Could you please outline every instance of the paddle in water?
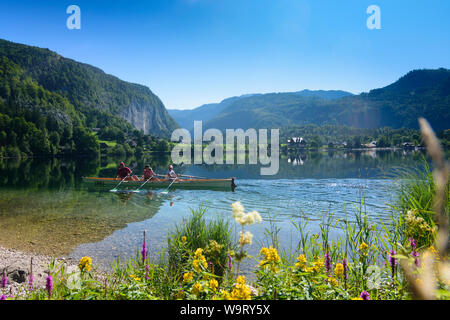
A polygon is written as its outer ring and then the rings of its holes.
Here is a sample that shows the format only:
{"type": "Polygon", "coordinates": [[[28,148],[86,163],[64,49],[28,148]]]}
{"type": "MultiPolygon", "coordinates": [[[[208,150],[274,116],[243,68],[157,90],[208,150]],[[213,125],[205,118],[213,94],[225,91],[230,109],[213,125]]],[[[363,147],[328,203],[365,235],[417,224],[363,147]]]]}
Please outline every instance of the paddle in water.
{"type": "Polygon", "coordinates": [[[131,173],[131,172],[126,175],[128,176],[126,176],[120,181],[118,185],[112,189],[111,188],[110,192],[117,192],[117,188],[131,173]]]}
{"type": "Polygon", "coordinates": [[[178,178],[175,178],[164,191],[160,192],[162,194],[167,194],[170,187],[177,179],[178,178]]]}
{"type": "Polygon", "coordinates": [[[149,181],[150,181],[152,177],[151,177],[147,179],[140,187],[133,191],[133,192],[138,193],[139,193],[141,188],[149,181]]]}

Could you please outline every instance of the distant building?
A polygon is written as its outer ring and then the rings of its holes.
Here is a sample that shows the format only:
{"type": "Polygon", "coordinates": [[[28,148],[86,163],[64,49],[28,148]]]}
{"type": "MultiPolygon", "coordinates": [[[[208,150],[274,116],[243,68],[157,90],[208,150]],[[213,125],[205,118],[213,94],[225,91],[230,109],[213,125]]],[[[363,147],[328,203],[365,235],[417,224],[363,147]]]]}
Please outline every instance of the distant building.
{"type": "Polygon", "coordinates": [[[290,146],[302,147],[306,147],[307,142],[306,141],[303,137],[292,137],[287,141],[290,146]]]}
{"type": "Polygon", "coordinates": [[[364,145],[368,148],[375,148],[377,145],[377,141],[372,141],[369,143],[364,145]]]}

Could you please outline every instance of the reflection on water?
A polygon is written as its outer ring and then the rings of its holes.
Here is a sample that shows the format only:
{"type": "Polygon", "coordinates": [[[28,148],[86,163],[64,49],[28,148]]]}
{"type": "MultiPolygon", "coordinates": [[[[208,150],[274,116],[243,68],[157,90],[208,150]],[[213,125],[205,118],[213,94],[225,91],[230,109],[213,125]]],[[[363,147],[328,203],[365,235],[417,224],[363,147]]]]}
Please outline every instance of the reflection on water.
{"type": "MultiPolygon", "coordinates": [[[[260,176],[260,167],[256,165],[175,166],[176,173],[215,178],[236,177],[238,187],[235,192],[228,192],[204,190],[173,190],[165,195],[158,190],[138,192],[115,192],[88,190],[81,181],[83,176],[113,177],[117,169],[117,163],[125,159],[56,159],[10,160],[0,161],[0,245],[38,253],[70,256],[77,259],[86,255],[93,257],[97,264],[107,266],[115,258],[125,259],[135,254],[140,244],[143,230],[147,230],[151,253],[155,253],[166,247],[168,231],[201,204],[208,207],[206,218],[211,219],[219,215],[230,220],[231,203],[241,201],[247,210],[258,210],[265,219],[261,224],[250,226],[249,230],[255,235],[250,254],[257,254],[256,250],[264,239],[264,230],[269,227],[268,216],[273,215],[282,231],[279,236],[281,245],[287,247],[296,244],[298,237],[291,221],[303,214],[311,219],[311,232],[316,232],[318,215],[328,210],[337,216],[343,218],[345,207],[349,213],[354,203],[359,201],[362,188],[366,201],[366,210],[374,220],[381,219],[386,220],[390,217],[386,204],[390,199],[394,185],[390,175],[394,168],[413,168],[419,166],[424,156],[421,152],[368,151],[364,152],[305,152],[280,159],[280,170],[276,176],[260,176]]],[[[168,156],[142,159],[126,159],[125,163],[133,168],[134,174],[142,174],[145,164],[150,164],[157,173],[164,173],[170,160],[168,156]]]]}

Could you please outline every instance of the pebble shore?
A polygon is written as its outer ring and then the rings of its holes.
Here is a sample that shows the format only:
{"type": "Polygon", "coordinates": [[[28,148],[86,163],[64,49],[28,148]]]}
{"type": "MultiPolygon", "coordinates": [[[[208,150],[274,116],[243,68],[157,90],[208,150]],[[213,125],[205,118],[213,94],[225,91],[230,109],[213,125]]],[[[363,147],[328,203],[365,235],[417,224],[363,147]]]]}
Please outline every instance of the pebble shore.
{"type": "MultiPolygon", "coordinates": [[[[22,296],[27,292],[31,258],[33,258],[33,265],[34,287],[37,288],[44,288],[49,271],[49,267],[53,257],[42,255],[21,252],[17,250],[5,248],[0,246],[0,277],[5,271],[8,279],[6,288],[0,288],[0,295],[13,296],[13,297],[22,296]]],[[[55,259],[56,263],[64,263],[68,266],[75,266],[79,263],[69,258],[59,257],[55,259]]]]}

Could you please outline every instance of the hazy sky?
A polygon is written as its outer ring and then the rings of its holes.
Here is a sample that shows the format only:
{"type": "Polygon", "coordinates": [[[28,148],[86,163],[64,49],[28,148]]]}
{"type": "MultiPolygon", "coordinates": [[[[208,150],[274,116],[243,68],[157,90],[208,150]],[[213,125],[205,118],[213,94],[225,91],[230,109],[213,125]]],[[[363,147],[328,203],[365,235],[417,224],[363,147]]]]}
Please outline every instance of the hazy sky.
{"type": "Polygon", "coordinates": [[[0,38],[12,41],[51,49],[66,57],[95,66],[124,80],[145,85],[161,98],[167,108],[186,109],[221,100],[228,97],[249,93],[298,91],[304,89],[339,89],[358,93],[390,84],[412,69],[450,67],[450,1],[424,0],[341,0],[192,0],[128,1],[42,0],[17,1],[1,0],[0,5],[0,38]],[[70,30],[66,27],[67,7],[74,4],[81,8],[81,30],[70,30]],[[378,5],[381,10],[381,30],[369,30],[366,25],[367,9],[371,5],[378,5]]]}

